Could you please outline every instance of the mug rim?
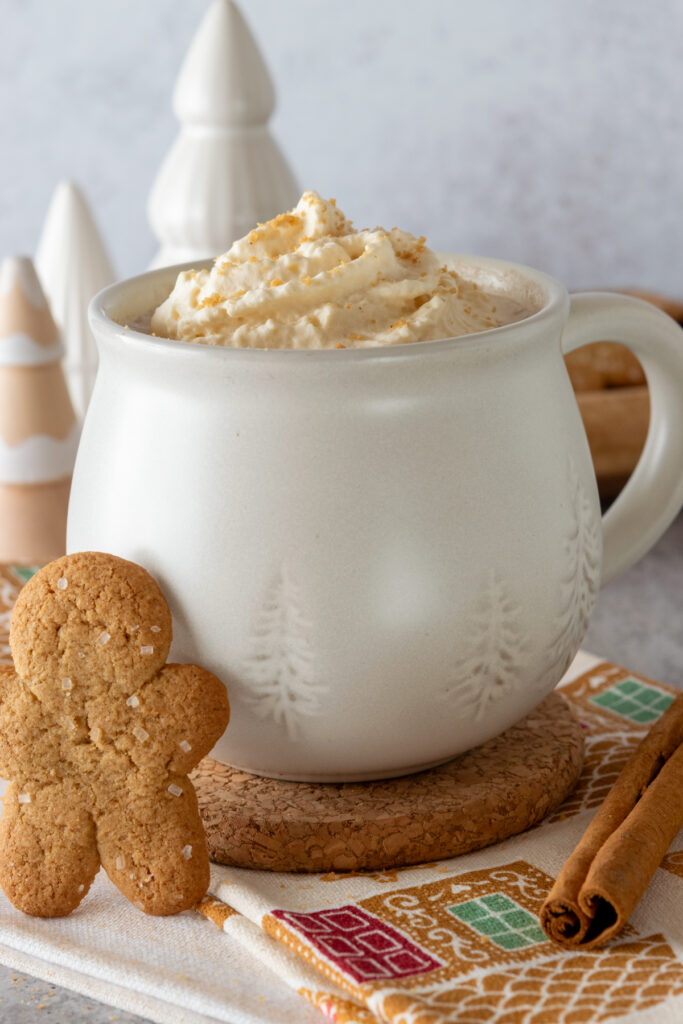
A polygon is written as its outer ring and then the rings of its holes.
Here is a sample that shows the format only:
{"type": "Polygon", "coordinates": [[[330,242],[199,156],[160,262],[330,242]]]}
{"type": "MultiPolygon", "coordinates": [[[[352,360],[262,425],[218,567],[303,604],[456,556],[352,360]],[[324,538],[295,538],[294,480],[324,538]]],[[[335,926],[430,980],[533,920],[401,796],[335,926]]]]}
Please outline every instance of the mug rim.
{"type": "Polygon", "coordinates": [[[192,343],[183,340],[155,336],[120,323],[108,311],[124,290],[168,275],[176,277],[185,270],[209,268],[214,262],[214,258],[169,265],[116,281],[98,292],[89,303],[88,318],[90,326],[97,337],[114,333],[129,346],[168,353],[213,353],[194,358],[267,360],[282,359],[347,360],[364,360],[409,358],[425,352],[442,352],[453,347],[469,351],[487,341],[495,343],[504,335],[525,331],[531,326],[534,330],[556,316],[568,300],[568,292],[564,285],[551,275],[523,264],[496,258],[441,251],[437,255],[453,261],[461,261],[477,268],[515,273],[541,287],[547,297],[540,309],[523,319],[478,332],[432,340],[407,342],[393,345],[321,349],[241,347],[192,343]]]}

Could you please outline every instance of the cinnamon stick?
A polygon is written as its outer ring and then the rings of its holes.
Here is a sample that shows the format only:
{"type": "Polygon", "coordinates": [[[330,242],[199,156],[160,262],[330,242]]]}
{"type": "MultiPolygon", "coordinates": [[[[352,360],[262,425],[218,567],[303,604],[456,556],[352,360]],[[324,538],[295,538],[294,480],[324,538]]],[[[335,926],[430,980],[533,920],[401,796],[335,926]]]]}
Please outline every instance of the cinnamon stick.
{"type": "Polygon", "coordinates": [[[683,694],[678,697],[645,736],[624,768],[558,877],[541,910],[540,922],[548,938],[567,949],[588,949],[605,943],[623,928],[674,838],[683,825],[683,694]]]}

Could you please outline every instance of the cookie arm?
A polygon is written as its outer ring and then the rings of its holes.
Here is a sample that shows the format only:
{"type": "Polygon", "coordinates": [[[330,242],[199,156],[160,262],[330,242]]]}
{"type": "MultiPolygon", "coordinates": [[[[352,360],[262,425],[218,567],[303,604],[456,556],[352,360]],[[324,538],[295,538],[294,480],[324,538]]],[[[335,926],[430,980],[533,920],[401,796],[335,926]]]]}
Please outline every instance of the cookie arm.
{"type": "Polygon", "coordinates": [[[0,778],[9,779],[13,778],[20,769],[16,746],[23,747],[26,743],[27,738],[20,726],[21,718],[21,709],[17,709],[15,698],[20,683],[12,666],[0,665],[0,778]]]}
{"type": "Polygon", "coordinates": [[[2,664],[0,667],[0,706],[3,704],[9,692],[10,686],[12,681],[15,677],[15,671],[11,665],[2,664]]]}
{"type": "Polygon", "coordinates": [[[150,747],[154,746],[157,757],[161,756],[166,768],[171,772],[183,775],[189,773],[210,750],[223,733],[229,721],[229,704],[225,686],[214,674],[198,666],[169,664],[139,692],[139,710],[141,723],[150,736],[150,747]]]}

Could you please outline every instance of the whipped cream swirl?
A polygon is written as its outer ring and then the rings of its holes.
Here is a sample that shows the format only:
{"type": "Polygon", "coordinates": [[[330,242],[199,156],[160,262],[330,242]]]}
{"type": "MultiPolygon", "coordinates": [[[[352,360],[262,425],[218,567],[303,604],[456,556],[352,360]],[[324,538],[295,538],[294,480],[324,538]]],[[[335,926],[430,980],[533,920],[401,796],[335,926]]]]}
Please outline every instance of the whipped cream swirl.
{"type": "Polygon", "coordinates": [[[443,265],[437,255],[425,246],[425,240],[398,229],[356,230],[332,200],[325,201],[314,191],[305,192],[294,209],[258,226],[217,259],[211,269],[181,272],[170,295],[152,315],[151,328],[156,335],[216,346],[310,349],[382,346],[459,336],[486,330],[510,319],[509,313],[500,317],[498,300],[443,265]]]}

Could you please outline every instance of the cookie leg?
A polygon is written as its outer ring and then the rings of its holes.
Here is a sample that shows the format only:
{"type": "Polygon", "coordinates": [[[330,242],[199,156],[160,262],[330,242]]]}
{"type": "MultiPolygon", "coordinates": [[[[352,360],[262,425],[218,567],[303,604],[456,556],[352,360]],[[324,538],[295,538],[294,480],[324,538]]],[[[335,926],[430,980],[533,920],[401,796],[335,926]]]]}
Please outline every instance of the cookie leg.
{"type": "Polygon", "coordinates": [[[193,787],[187,778],[168,776],[157,786],[128,788],[126,792],[98,815],[97,838],[102,863],[110,878],[129,901],[146,913],[156,915],[171,915],[194,906],[204,896],[209,884],[209,863],[206,842],[193,787]]]}
{"type": "Polygon", "coordinates": [[[94,825],[88,813],[79,805],[77,794],[57,785],[22,793],[13,782],[3,798],[3,811],[0,823],[0,885],[13,905],[25,913],[41,917],[65,916],[75,909],[86,894],[99,867],[94,825]]]}

